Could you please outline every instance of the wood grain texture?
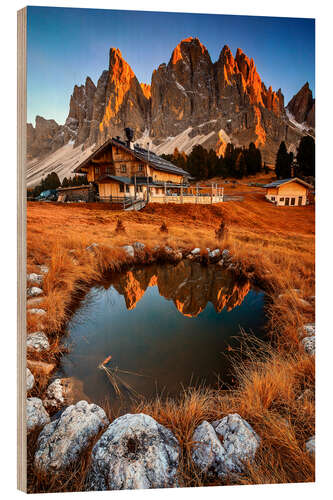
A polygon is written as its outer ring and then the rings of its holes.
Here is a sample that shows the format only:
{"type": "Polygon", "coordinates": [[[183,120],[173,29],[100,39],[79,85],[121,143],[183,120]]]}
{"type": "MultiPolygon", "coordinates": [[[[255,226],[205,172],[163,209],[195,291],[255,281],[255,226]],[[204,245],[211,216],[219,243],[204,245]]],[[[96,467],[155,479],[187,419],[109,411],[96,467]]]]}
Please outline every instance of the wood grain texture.
{"type": "Polygon", "coordinates": [[[26,83],[26,43],[27,21],[27,9],[23,8],[17,12],[17,133],[17,227],[18,231],[17,258],[18,263],[17,276],[17,371],[17,454],[17,488],[26,492],[27,484],[27,457],[26,434],[26,313],[26,115],[26,104],[27,100],[26,83]]]}

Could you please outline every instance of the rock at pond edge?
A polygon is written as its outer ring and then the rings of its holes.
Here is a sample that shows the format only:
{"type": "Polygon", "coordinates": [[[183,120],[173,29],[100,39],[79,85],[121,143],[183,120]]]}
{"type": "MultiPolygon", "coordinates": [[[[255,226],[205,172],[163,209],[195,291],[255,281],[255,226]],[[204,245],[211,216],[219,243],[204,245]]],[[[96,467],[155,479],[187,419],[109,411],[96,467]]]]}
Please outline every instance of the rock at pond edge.
{"type": "Polygon", "coordinates": [[[178,442],[170,430],[162,426],[151,417],[144,414],[127,414],[116,419],[108,428],[93,448],[91,466],[87,476],[87,489],[91,491],[104,490],[139,489],[177,487],[177,474],[180,450],[178,442]]]}
{"type": "Polygon", "coordinates": [[[36,469],[43,473],[56,473],[64,470],[78,459],[81,454],[90,444],[92,439],[103,429],[109,424],[109,422],[103,409],[94,404],[90,404],[85,401],[81,401],[66,408],[57,419],[55,419],[45,426],[38,438],[34,462],[36,469]]]}

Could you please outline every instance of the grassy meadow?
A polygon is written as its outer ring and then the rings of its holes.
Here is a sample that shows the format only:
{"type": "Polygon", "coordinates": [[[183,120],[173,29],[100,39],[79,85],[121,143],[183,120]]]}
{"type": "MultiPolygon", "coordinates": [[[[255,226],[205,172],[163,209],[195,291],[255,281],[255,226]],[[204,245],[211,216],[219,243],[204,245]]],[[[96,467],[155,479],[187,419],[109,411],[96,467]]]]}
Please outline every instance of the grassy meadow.
{"type": "MultiPolygon", "coordinates": [[[[27,271],[39,273],[41,264],[50,267],[43,284],[44,296],[38,306],[28,306],[27,323],[28,332],[43,330],[49,338],[51,349],[47,354],[29,354],[33,359],[56,363],[61,355],[61,339],[75,302],[108,270],[120,270],[132,261],[120,247],[138,241],[146,245],[142,261],[149,263],[157,245],[166,245],[188,251],[194,248],[228,248],[233,258],[239,265],[239,270],[264,289],[269,297],[268,326],[271,343],[262,343],[245,334],[242,357],[235,356],[235,385],[228,390],[213,390],[203,387],[186,390],[175,400],[143,401],[133,408],[133,412],[145,412],[173,431],[181,446],[182,454],[179,481],[184,486],[216,484],[197,473],[190,458],[191,440],[194,429],[205,419],[211,421],[236,411],[251,424],[262,440],[256,459],[240,479],[229,477],[226,484],[253,484],[314,481],[314,461],[305,450],[305,441],[315,433],[315,358],[305,353],[297,330],[305,323],[314,321],[315,269],[315,206],[297,207],[276,207],[264,200],[264,190],[245,188],[246,194],[243,201],[208,205],[150,204],[140,212],[111,211],[108,204],[71,203],[67,204],[29,202],[27,210],[27,271]],[[215,232],[224,219],[227,229],[222,241],[217,241],[215,232]],[[48,313],[42,318],[29,313],[29,307],[41,307],[48,313]],[[86,248],[93,243],[98,243],[91,253],[86,248]],[[125,232],[116,230],[119,219],[125,232]],[[159,230],[164,222],[168,231],[159,230]]],[[[52,478],[51,482],[37,477],[30,462],[28,475],[29,491],[76,491],[83,488],[84,472],[87,466],[87,456],[83,456],[63,482],[62,478],[52,478]]],[[[47,386],[49,376],[36,376],[36,385],[31,395],[42,395],[47,386]]],[[[110,404],[106,403],[105,408],[111,419],[115,418],[110,404]]],[[[30,437],[29,454],[32,458],[34,439],[30,437]]],[[[244,186],[237,186],[241,192],[244,186]]]]}

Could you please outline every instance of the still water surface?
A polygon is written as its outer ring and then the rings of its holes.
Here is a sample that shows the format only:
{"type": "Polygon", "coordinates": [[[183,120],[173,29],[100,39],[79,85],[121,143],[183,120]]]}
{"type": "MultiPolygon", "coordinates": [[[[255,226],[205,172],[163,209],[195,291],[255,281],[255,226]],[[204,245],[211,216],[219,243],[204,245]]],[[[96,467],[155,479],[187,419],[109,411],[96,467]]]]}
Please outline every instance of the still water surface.
{"type": "Polygon", "coordinates": [[[124,382],[144,398],[151,398],[157,394],[175,395],[184,387],[202,383],[215,388],[219,377],[220,382],[230,382],[232,348],[238,347],[235,336],[239,335],[240,327],[262,338],[264,334],[264,292],[251,288],[249,281],[236,282],[232,275],[217,266],[205,266],[185,260],[176,265],[154,265],[134,268],[128,272],[116,275],[89,291],[75,312],[70,322],[66,342],[70,347],[70,352],[63,357],[58,376],[73,377],[79,383],[85,397],[96,403],[109,399],[113,401],[119,398],[105,371],[97,366],[111,354],[111,362],[106,365],[111,371],[116,367],[124,371],[134,372],[139,375],[117,372],[117,381],[123,398],[128,400],[135,393],[125,388],[124,382]]]}

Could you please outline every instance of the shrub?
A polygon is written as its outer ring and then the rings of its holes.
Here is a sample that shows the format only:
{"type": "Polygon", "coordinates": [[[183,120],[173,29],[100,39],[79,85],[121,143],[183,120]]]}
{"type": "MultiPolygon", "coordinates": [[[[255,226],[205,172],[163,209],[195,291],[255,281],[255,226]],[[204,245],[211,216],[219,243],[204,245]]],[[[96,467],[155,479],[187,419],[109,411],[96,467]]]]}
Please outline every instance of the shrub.
{"type": "Polygon", "coordinates": [[[118,217],[115,231],[117,234],[122,233],[126,233],[126,230],[124,225],[121,219],[119,219],[118,217]]]}
{"type": "Polygon", "coordinates": [[[168,228],[164,220],[162,224],[160,227],[160,232],[168,233],[168,228]]]}
{"type": "Polygon", "coordinates": [[[222,220],[219,227],[218,228],[215,232],[217,240],[221,240],[225,237],[227,230],[226,225],[224,220],[222,218],[222,220]]]}

